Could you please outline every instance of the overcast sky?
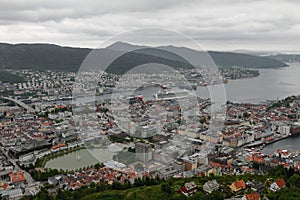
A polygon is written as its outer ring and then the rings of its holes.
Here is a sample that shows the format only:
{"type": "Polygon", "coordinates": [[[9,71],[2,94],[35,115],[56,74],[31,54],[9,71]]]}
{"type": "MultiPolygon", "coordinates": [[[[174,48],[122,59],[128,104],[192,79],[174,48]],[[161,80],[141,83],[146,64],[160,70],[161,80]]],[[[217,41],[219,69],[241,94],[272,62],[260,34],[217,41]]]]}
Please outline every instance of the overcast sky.
{"type": "Polygon", "coordinates": [[[0,0],[0,41],[10,43],[53,43],[66,46],[91,47],[96,47],[103,41],[123,31],[146,27],[159,27],[171,29],[181,32],[198,41],[205,49],[224,50],[242,49],[259,50],[278,50],[295,51],[300,50],[300,2],[296,0],[201,0],[194,1],[168,0],[149,1],[141,0],[93,0],[76,1],[72,0],[35,0],[0,0]]]}

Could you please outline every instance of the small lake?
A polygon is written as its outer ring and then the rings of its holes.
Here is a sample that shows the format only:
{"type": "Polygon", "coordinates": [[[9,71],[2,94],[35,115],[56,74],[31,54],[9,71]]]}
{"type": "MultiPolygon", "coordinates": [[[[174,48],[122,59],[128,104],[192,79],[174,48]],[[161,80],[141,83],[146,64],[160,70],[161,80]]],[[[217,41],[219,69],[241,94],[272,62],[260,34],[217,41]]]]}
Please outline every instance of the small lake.
{"type": "Polygon", "coordinates": [[[46,163],[45,168],[69,170],[73,170],[93,165],[100,162],[104,162],[110,160],[112,160],[114,153],[107,150],[107,148],[96,148],[94,149],[83,149],[70,153],[64,155],[50,160],[46,163]]]}

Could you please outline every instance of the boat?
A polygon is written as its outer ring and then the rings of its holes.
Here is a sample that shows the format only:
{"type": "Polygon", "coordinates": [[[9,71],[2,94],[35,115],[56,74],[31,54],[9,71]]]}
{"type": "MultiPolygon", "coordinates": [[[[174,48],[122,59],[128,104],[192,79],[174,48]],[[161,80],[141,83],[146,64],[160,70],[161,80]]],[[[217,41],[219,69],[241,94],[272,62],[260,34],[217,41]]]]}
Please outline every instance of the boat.
{"type": "Polygon", "coordinates": [[[179,85],[179,87],[178,85],[179,89],[194,90],[197,90],[197,85],[179,85]]]}
{"type": "Polygon", "coordinates": [[[163,89],[168,89],[170,88],[166,85],[161,85],[160,87],[163,89]]]}
{"type": "Polygon", "coordinates": [[[289,158],[291,156],[291,152],[289,150],[283,149],[278,149],[274,152],[277,157],[285,158],[289,158]]]}
{"type": "Polygon", "coordinates": [[[300,125],[297,123],[293,124],[292,124],[290,129],[290,133],[293,135],[298,135],[300,132],[300,125]]]}
{"type": "Polygon", "coordinates": [[[250,148],[259,147],[264,144],[263,141],[256,141],[252,143],[245,146],[246,148],[250,148]]]}
{"type": "Polygon", "coordinates": [[[160,91],[156,93],[153,94],[153,96],[155,99],[156,100],[168,100],[181,99],[190,97],[192,93],[190,91],[183,89],[180,89],[176,90],[166,90],[160,91]]]}

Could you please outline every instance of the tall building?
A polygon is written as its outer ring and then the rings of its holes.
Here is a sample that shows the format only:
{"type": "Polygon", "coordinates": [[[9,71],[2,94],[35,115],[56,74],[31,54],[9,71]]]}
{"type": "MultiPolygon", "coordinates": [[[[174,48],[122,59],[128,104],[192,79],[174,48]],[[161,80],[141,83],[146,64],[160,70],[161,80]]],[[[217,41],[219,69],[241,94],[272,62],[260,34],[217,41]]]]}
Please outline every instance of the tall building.
{"type": "Polygon", "coordinates": [[[152,160],[152,149],[150,145],[149,144],[141,143],[136,143],[135,145],[136,155],[138,159],[144,162],[144,163],[152,160]]]}
{"type": "Polygon", "coordinates": [[[157,127],[153,126],[137,126],[135,131],[134,136],[140,138],[148,138],[153,136],[157,134],[157,127]]]}

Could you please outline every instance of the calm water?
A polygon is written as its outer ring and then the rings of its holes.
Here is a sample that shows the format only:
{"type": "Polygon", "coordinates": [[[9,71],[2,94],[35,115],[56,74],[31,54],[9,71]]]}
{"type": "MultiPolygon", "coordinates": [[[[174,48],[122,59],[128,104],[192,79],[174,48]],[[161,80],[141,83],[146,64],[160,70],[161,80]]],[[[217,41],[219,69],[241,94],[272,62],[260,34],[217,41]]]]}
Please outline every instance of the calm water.
{"type": "MultiPolygon", "coordinates": [[[[300,71],[300,63],[289,63],[290,67],[275,69],[260,69],[260,76],[253,78],[248,79],[230,80],[225,86],[225,90],[227,99],[231,101],[238,102],[247,102],[258,103],[267,99],[281,99],[291,95],[295,95],[300,94],[300,77],[299,79],[300,71]]],[[[200,96],[209,97],[208,93],[206,88],[201,87],[198,89],[198,93],[200,96]]]]}
{"type": "Polygon", "coordinates": [[[113,157],[114,153],[108,151],[107,149],[98,148],[96,149],[92,149],[86,150],[88,149],[82,149],[78,151],[70,153],[60,157],[51,160],[47,162],[45,168],[61,169],[66,170],[66,169],[71,170],[73,170],[93,165],[99,162],[104,162],[110,160],[112,160],[112,155],[113,157]]]}
{"type": "MultiPolygon", "coordinates": [[[[291,95],[300,94],[300,78],[298,77],[300,74],[300,63],[287,63],[290,65],[289,67],[269,69],[260,69],[260,76],[253,78],[245,79],[231,80],[226,84],[224,84],[225,88],[225,92],[227,100],[238,102],[249,102],[258,103],[262,101],[280,98],[278,99],[284,98],[291,95]]],[[[159,90],[158,86],[140,91],[136,91],[135,94],[141,94],[147,99],[153,99],[153,93],[159,90]]],[[[208,98],[210,97],[207,87],[197,87],[197,93],[199,97],[208,98]]],[[[111,97],[111,95],[103,95],[98,97],[101,99],[107,99],[111,97]]],[[[94,99],[86,98],[86,101],[94,101],[94,99]]],[[[120,94],[124,93],[119,92],[120,94]]]]}
{"type": "Polygon", "coordinates": [[[295,151],[300,150],[300,135],[296,135],[277,142],[269,145],[265,147],[262,151],[262,152],[266,154],[270,154],[274,153],[277,149],[287,149],[291,151],[295,151]]]}
{"type": "MultiPolygon", "coordinates": [[[[231,80],[226,84],[224,84],[225,90],[226,99],[231,101],[238,102],[247,102],[258,103],[266,100],[275,99],[280,98],[278,99],[284,98],[291,95],[300,94],[300,63],[289,63],[289,67],[274,69],[260,69],[260,76],[254,78],[246,79],[231,80]]],[[[140,93],[146,98],[153,98],[153,93],[160,88],[148,88],[147,90],[137,91],[136,94],[140,93]]],[[[209,98],[210,96],[207,87],[197,87],[197,93],[199,97],[209,98]]],[[[211,86],[212,88],[215,86],[211,86]]]]}

